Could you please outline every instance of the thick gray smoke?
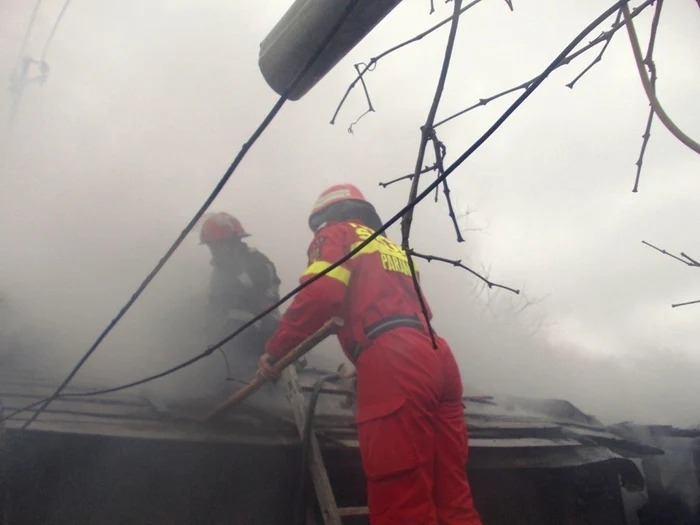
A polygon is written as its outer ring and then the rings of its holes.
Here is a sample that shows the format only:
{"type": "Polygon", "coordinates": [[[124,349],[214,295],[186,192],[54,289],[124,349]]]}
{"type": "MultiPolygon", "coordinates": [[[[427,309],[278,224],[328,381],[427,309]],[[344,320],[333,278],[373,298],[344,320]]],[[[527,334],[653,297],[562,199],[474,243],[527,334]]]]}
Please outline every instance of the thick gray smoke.
{"type": "MultiPolygon", "coordinates": [[[[587,64],[587,59],[554,76],[453,178],[452,188],[459,211],[474,210],[463,221],[467,242],[457,245],[442,197],[437,206],[426,199],[417,212],[412,243],[420,251],[461,259],[499,282],[526,289],[526,298],[486,291],[465,271],[423,261],[424,283],[436,315],[436,328],[450,341],[459,359],[468,392],[565,398],[603,419],[699,424],[698,307],[671,310],[669,303],[700,298],[696,272],[641,246],[642,237],[674,250],[700,253],[696,237],[678,225],[698,224],[698,160],[657,126],[647,153],[640,194],[630,194],[647,108],[623,33],[619,33],[604,59],[572,92],[562,86],[587,64]]],[[[67,373],[181,231],[276,98],[257,71],[258,44],[289,4],[281,1],[261,3],[160,1],[75,3],[67,12],[46,58],[52,68],[45,85],[26,88],[13,128],[9,124],[11,93],[0,91],[0,290],[2,314],[3,361],[57,377],[67,373]]],[[[412,171],[419,133],[434,87],[445,33],[437,34],[381,63],[367,79],[377,113],[369,114],[349,136],[345,129],[365,108],[362,92],[354,92],[334,128],[328,122],[351,76],[353,65],[450,14],[450,5],[428,18],[427,3],[405,2],[304,99],[288,105],[250,153],[211,210],[234,212],[253,235],[249,241],[276,262],[285,292],[293,287],[305,263],[307,210],[315,197],[326,185],[349,180],[360,186],[386,219],[406,202],[407,184],[381,189],[376,184],[412,171]]],[[[464,19],[444,101],[444,116],[534,75],[607,4],[601,0],[573,9],[553,0],[535,5],[523,4],[511,15],[500,2],[485,1],[464,19]]],[[[196,233],[186,242],[81,373],[78,380],[107,387],[160,371],[204,349],[203,308],[210,269],[208,251],[197,244],[196,233]]],[[[699,45],[692,2],[667,7],[658,52],[664,70],[663,97],[681,126],[697,138],[699,102],[692,87],[699,81],[694,50],[699,45]]],[[[22,2],[0,5],[0,77],[9,78],[31,7],[22,2]]],[[[174,395],[205,393],[224,377],[221,358],[214,353],[206,362],[148,389],[174,395]]],[[[488,126],[505,106],[494,103],[438,130],[452,160],[488,126]]],[[[51,0],[40,11],[26,53],[37,57],[62,4],[51,0]]],[[[334,343],[315,352],[314,362],[334,367],[341,359],[334,343]]]]}

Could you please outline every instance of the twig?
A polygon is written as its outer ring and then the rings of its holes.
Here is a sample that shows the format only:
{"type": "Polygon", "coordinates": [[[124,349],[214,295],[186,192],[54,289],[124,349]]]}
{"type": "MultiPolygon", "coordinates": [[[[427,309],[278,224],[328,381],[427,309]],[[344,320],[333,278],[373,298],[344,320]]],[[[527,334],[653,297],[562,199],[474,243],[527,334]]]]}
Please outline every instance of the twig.
{"type": "Polygon", "coordinates": [[[657,247],[648,242],[643,240],[642,243],[665,255],[666,255],[688,266],[695,267],[700,267],[700,262],[699,262],[685,254],[686,253],[681,252],[681,258],[663,249],[657,247]],[[684,260],[682,257],[689,260],[684,260]]]}
{"type": "Polygon", "coordinates": [[[351,82],[335,111],[329,124],[334,124],[339,113],[350,93],[359,81],[360,83],[366,72],[374,70],[378,61],[390,54],[401,49],[406,46],[421,40],[426,36],[432,33],[453,20],[455,18],[460,16],[465,12],[481,2],[483,0],[473,0],[472,2],[459,10],[459,11],[423,32],[403,42],[388,49],[376,56],[370,59],[368,63],[364,64],[364,68],[359,72],[357,77],[351,82]]]}
{"type": "MultiPolygon", "coordinates": [[[[659,248],[643,240],[642,243],[665,255],[666,255],[686,265],[687,266],[700,268],[700,262],[683,252],[680,253],[680,257],[670,253],[664,249],[659,248]]],[[[700,303],[700,300],[695,301],[673,304],[670,306],[673,308],[700,303]]]]}
{"type": "Polygon", "coordinates": [[[492,281],[463,264],[461,260],[452,260],[437,256],[418,253],[411,249],[410,254],[415,257],[425,260],[429,262],[436,261],[442,262],[457,267],[464,269],[482,281],[489,289],[496,288],[507,290],[517,295],[520,295],[520,290],[512,288],[508,286],[499,284],[492,281]]]}
{"type": "Polygon", "coordinates": [[[372,109],[368,109],[357,118],[354,122],[349,125],[348,130],[347,130],[349,134],[354,134],[354,130],[353,127],[368,114],[375,111],[372,109]]]}
{"type": "MultiPolygon", "coordinates": [[[[640,177],[645,153],[650,137],[651,128],[654,115],[654,110],[652,106],[650,108],[644,133],[642,136],[643,139],[639,156],[635,164],[637,168],[636,172],[635,181],[632,192],[638,192],[640,177]]],[[[654,69],[651,81],[654,88],[656,84],[656,74],[654,69]]]]}
{"type": "MultiPolygon", "coordinates": [[[[541,74],[534,77],[518,85],[490,97],[480,99],[479,102],[444,119],[436,123],[434,126],[436,128],[454,119],[479,107],[487,105],[488,103],[511,93],[522,90],[526,90],[534,83],[540,80],[541,74]]],[[[587,51],[604,42],[607,42],[612,36],[616,32],[624,26],[625,22],[620,22],[607,31],[603,33],[583,47],[569,54],[556,65],[554,69],[555,70],[567,65],[587,51]]],[[[631,19],[637,16],[657,0],[646,0],[631,12],[631,19]]]]}
{"type": "MultiPolygon", "coordinates": [[[[442,67],[431,106],[428,113],[425,123],[421,129],[421,138],[412,183],[409,196],[409,202],[414,200],[417,195],[421,168],[423,165],[427,144],[431,136],[434,132],[433,125],[445,84],[455,40],[459,21],[458,15],[461,4],[461,0],[455,2],[455,14],[452,18],[452,22],[443,60],[442,67]]],[[[402,246],[405,250],[409,250],[409,239],[413,216],[413,208],[404,215],[401,222],[402,238],[402,246]]]]}
{"type": "Polygon", "coordinates": [[[700,267],[700,262],[692,258],[683,252],[680,253],[681,257],[682,257],[689,260],[691,264],[689,264],[689,266],[698,267],[700,267]]]}
{"type": "MultiPolygon", "coordinates": [[[[417,175],[414,173],[410,173],[410,174],[402,176],[387,182],[379,182],[379,186],[385,188],[397,182],[405,180],[411,180],[417,175]]],[[[431,171],[436,170],[437,166],[433,165],[434,166],[427,166],[422,169],[418,174],[424,174],[431,171]]]]}
{"type": "Polygon", "coordinates": [[[55,22],[44,46],[41,56],[41,62],[45,62],[48,50],[55,34],[62,19],[69,5],[71,0],[65,0],[64,4],[55,22]]]}
{"type": "MultiPolygon", "coordinates": [[[[417,196],[421,170],[423,165],[427,144],[430,139],[434,135],[433,124],[444,88],[456,37],[459,21],[459,16],[462,0],[455,0],[452,21],[443,59],[442,67],[431,106],[424,125],[421,129],[421,138],[414,173],[409,194],[409,202],[415,200],[417,196]]],[[[413,208],[403,216],[401,223],[402,237],[402,248],[406,251],[409,265],[416,290],[431,337],[433,343],[433,347],[437,348],[437,344],[434,338],[428,312],[425,306],[417,277],[415,273],[415,268],[410,253],[409,239],[413,216],[413,208]]],[[[439,162],[440,156],[439,151],[435,163],[439,162]]]]}
{"type": "MultiPolygon", "coordinates": [[[[444,160],[446,156],[446,148],[445,144],[438,140],[434,128],[431,133],[430,140],[434,144],[435,163],[438,178],[444,171],[444,160]]],[[[435,187],[435,193],[434,202],[438,204],[439,196],[439,187],[435,187]]],[[[451,207],[451,202],[449,198],[449,190],[447,195],[448,201],[448,206],[451,207]]]]}
{"type": "Polygon", "coordinates": [[[682,307],[683,306],[696,304],[700,304],[700,300],[696,300],[696,301],[685,302],[683,303],[671,304],[672,308],[682,307]]]}
{"type": "MultiPolygon", "coordinates": [[[[609,38],[607,38],[604,44],[596,58],[576,77],[568,84],[565,86],[571,89],[573,89],[578,81],[589,71],[598,63],[601,61],[604,54],[612,40],[614,33],[612,33],[609,38]]],[[[622,12],[620,10],[613,25],[613,27],[619,24],[622,16],[622,12]]]]}
{"type": "MultiPolygon", "coordinates": [[[[443,143],[439,141],[436,134],[433,129],[430,139],[434,147],[438,177],[444,173],[444,167],[443,163],[446,153],[446,149],[443,143]]],[[[448,212],[454,226],[458,243],[465,242],[459,226],[450,195],[451,192],[448,185],[447,180],[443,180],[443,188],[448,207],[448,212]]]]}
{"type": "MultiPolygon", "coordinates": [[[[348,133],[352,134],[354,133],[353,128],[361,119],[369,113],[375,112],[364,78],[361,76],[359,76],[365,94],[368,106],[368,109],[350,125],[348,129],[348,133]]],[[[359,64],[355,64],[354,66],[358,74],[360,74],[360,66],[365,64],[361,63],[359,64]]]]}
{"type": "MultiPolygon", "coordinates": [[[[663,4],[663,0],[658,0],[651,28],[651,32],[646,56],[644,62],[649,71],[651,79],[650,80],[652,88],[655,92],[656,88],[657,76],[656,67],[653,58],[653,52],[657,34],[661,11],[663,4]]],[[[644,133],[642,136],[643,140],[641,147],[639,156],[636,163],[637,167],[633,192],[638,192],[640,177],[645,153],[651,134],[651,128],[655,112],[651,102],[647,121],[644,133]]]]}
{"type": "Polygon", "coordinates": [[[648,99],[654,111],[667,129],[681,142],[695,152],[700,154],[700,144],[684,133],[667,114],[656,96],[654,89],[651,83],[650,79],[645,70],[645,66],[635,28],[626,2],[621,7],[630,42],[640,78],[648,99]]]}

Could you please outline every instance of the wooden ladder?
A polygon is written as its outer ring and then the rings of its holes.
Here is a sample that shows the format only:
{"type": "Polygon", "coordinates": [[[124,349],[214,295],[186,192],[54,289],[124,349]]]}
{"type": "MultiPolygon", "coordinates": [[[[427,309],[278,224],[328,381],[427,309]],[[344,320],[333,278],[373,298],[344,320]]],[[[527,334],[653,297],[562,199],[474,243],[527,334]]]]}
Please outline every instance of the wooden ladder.
{"type": "MultiPolygon", "coordinates": [[[[342,525],[343,518],[354,516],[368,516],[368,507],[352,507],[338,508],[317,438],[313,432],[310,434],[309,469],[324,525],[342,525]]],[[[306,403],[298,377],[294,366],[289,366],[282,373],[282,378],[286,385],[290,402],[293,408],[295,422],[302,440],[307,418],[306,403]]],[[[311,524],[316,523],[311,514],[307,512],[307,523],[311,524]]]]}

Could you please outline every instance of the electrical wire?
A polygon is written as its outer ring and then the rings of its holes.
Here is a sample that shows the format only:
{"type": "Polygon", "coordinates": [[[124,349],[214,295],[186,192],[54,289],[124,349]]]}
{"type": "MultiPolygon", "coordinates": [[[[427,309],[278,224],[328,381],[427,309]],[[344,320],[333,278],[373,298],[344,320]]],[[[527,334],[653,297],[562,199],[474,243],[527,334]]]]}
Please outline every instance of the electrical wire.
{"type": "Polygon", "coordinates": [[[25,429],[45,410],[52,400],[59,395],[101,343],[136,301],[181,244],[222,190],[247,153],[278,113],[292,92],[310,70],[357,5],[360,0],[352,0],[348,4],[319,47],[283,93],[270,111],[242,148],[212,192],[179,236],[112,321],[106,327],[61,384],[43,406],[38,409],[22,428],[25,429]]]}
{"type": "MultiPolygon", "coordinates": [[[[381,235],[390,227],[403,217],[406,212],[416,206],[429,195],[486,141],[539,86],[579,43],[592,31],[630,0],[620,0],[604,12],[575,37],[543,72],[524,91],[506,110],[487,131],[466,150],[413,200],[407,204],[377,230],[342,257],[292,290],[269,307],[226,337],[200,354],[163,372],[116,387],[84,393],[71,393],[70,396],[83,396],[98,395],[116,392],[146,383],[174,373],[204,358],[236,337],[241,333],[278,308],[298,293],[350,259],[381,235]]],[[[47,400],[58,397],[56,393],[47,400]]]]}

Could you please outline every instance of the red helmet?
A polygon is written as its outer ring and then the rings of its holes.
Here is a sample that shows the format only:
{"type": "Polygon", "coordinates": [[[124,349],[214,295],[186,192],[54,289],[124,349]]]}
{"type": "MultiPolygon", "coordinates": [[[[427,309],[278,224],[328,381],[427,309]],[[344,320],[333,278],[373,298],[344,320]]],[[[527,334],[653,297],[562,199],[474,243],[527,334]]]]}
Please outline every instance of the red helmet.
{"type": "MultiPolygon", "coordinates": [[[[370,212],[372,217],[376,217],[376,212],[372,204],[368,202],[360,190],[355,186],[351,184],[338,184],[330,187],[323,192],[321,194],[316,201],[309,216],[309,226],[314,232],[325,222],[342,214],[338,206],[344,207],[346,211],[349,209],[355,210],[351,215],[361,210],[366,212],[370,212]],[[340,206],[339,203],[346,203],[340,206]]],[[[378,222],[373,220],[373,223],[378,222]]]]}
{"type": "Polygon", "coordinates": [[[203,223],[200,233],[200,244],[206,244],[215,241],[233,237],[241,239],[250,236],[243,228],[239,220],[225,212],[218,212],[210,215],[203,223]]]}

